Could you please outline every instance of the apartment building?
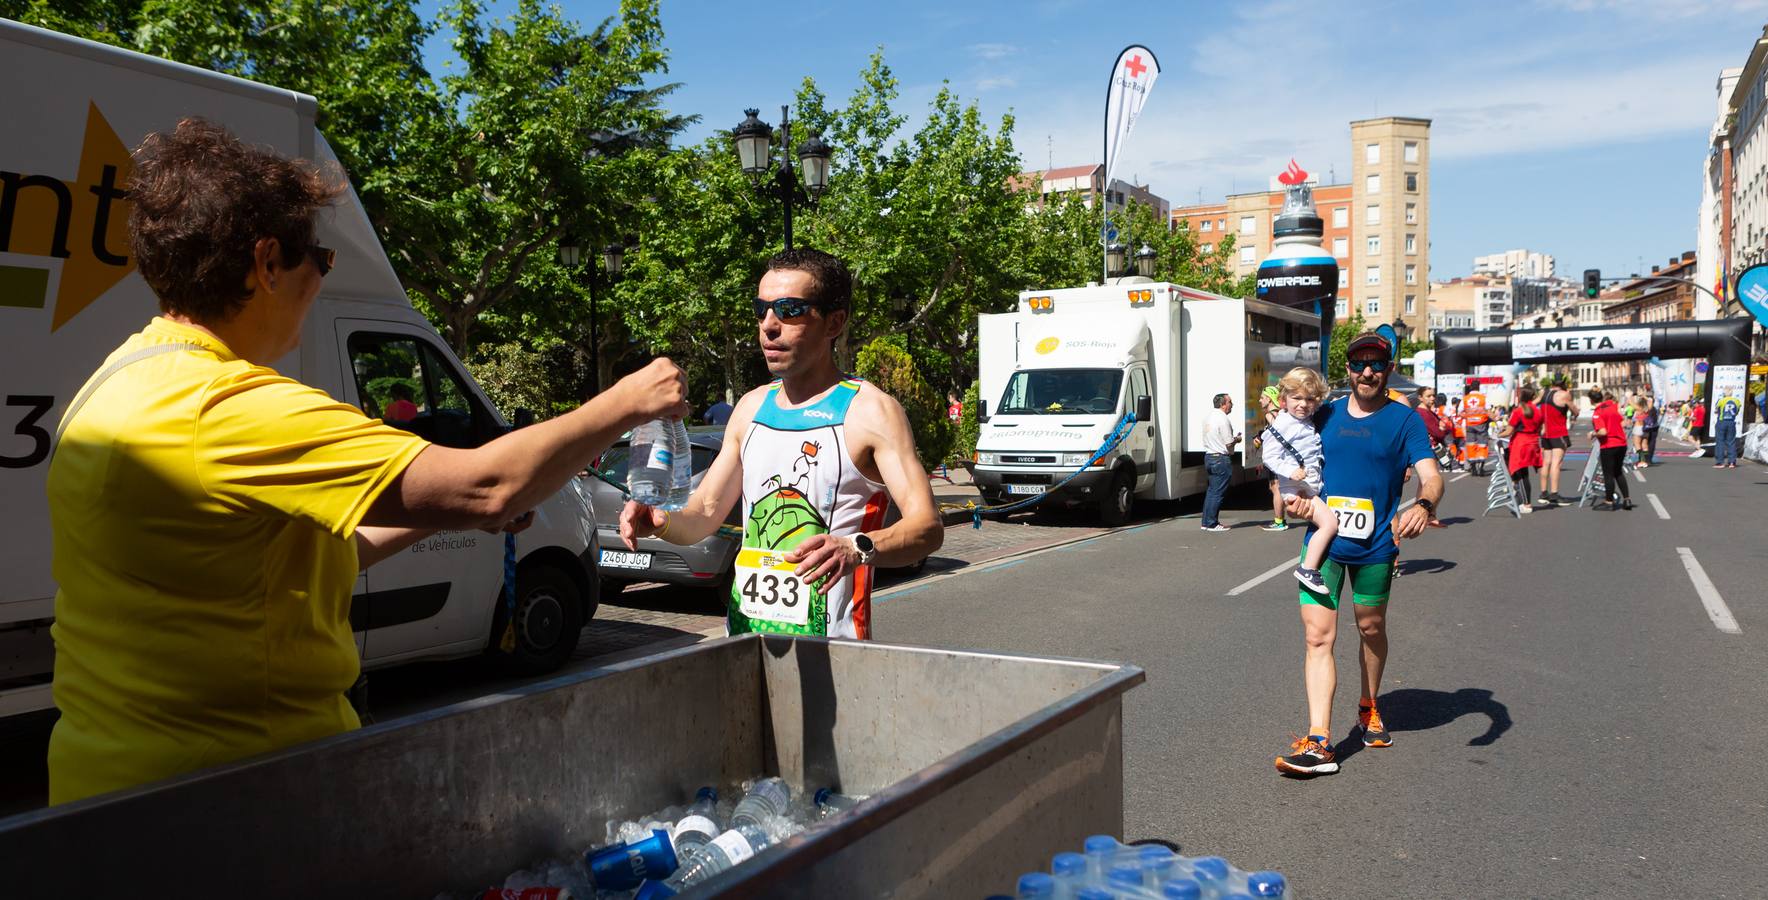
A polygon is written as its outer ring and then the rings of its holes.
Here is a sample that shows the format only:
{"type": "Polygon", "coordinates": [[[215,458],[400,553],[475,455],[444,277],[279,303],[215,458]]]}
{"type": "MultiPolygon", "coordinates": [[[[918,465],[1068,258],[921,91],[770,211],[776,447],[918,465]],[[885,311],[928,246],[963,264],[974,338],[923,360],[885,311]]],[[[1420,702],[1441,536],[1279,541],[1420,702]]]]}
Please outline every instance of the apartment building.
{"type": "Polygon", "coordinates": [[[1106,191],[1104,166],[1098,164],[1054,168],[1035,172],[1022,173],[1011,181],[1015,187],[1029,191],[1034,183],[1038,185],[1039,195],[1032,205],[1039,208],[1048,202],[1076,195],[1090,207],[1103,194],[1106,198],[1106,210],[1121,209],[1130,201],[1153,208],[1157,221],[1171,220],[1171,203],[1152,192],[1147,185],[1139,185],[1116,178],[1111,179],[1110,190],[1106,191]]]}
{"type": "Polygon", "coordinates": [[[1429,294],[1429,119],[1386,117],[1351,122],[1353,166],[1351,211],[1352,242],[1359,256],[1345,293],[1370,322],[1394,322],[1397,329],[1421,336],[1428,331],[1428,319],[1423,306],[1429,294]]]}
{"type": "MultiPolygon", "coordinates": [[[[1603,324],[1614,326],[1636,325],[1691,320],[1695,314],[1695,289],[1686,282],[1653,280],[1649,278],[1638,278],[1618,285],[1601,296],[1603,324]]],[[[1602,363],[1601,381],[1608,390],[1633,392],[1650,388],[1650,380],[1645,361],[1602,363]]],[[[1696,263],[1696,253],[1690,251],[1670,259],[1668,265],[1651,267],[1651,275],[1685,278],[1692,276],[1696,263]]]]}
{"type": "Polygon", "coordinates": [[[1540,279],[1551,279],[1555,277],[1555,259],[1552,255],[1524,249],[1517,249],[1473,258],[1472,275],[1505,275],[1514,277],[1540,279]]]}
{"type": "Polygon", "coordinates": [[[1466,278],[1458,278],[1443,282],[1433,282],[1427,285],[1427,300],[1424,337],[1432,338],[1440,331],[1473,329],[1476,322],[1475,308],[1479,298],[1477,291],[1488,285],[1490,279],[1481,276],[1466,278]]]}
{"type": "MultiPolygon", "coordinates": [[[[1195,237],[1204,253],[1213,251],[1227,235],[1233,235],[1236,249],[1232,261],[1236,276],[1255,274],[1259,263],[1270,254],[1273,246],[1272,224],[1282,205],[1286,191],[1279,186],[1270,190],[1229,195],[1224,202],[1177,207],[1171,212],[1174,227],[1188,229],[1195,237]]],[[[1342,295],[1353,262],[1350,223],[1351,192],[1349,183],[1321,185],[1315,175],[1307,180],[1313,187],[1315,204],[1324,224],[1323,247],[1337,258],[1340,270],[1340,290],[1342,295]]]]}

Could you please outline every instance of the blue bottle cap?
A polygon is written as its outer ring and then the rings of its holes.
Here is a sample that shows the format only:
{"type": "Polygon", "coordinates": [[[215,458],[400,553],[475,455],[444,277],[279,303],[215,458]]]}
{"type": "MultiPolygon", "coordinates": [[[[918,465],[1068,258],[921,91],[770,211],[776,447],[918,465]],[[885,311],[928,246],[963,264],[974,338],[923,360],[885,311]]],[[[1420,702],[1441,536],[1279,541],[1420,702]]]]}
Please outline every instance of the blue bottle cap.
{"type": "Polygon", "coordinates": [[[1121,864],[1111,867],[1107,874],[1107,881],[1114,886],[1140,887],[1143,882],[1141,870],[1138,865],[1121,864]]]}
{"type": "Polygon", "coordinates": [[[813,796],[813,801],[816,806],[820,807],[825,805],[828,797],[833,793],[830,788],[824,787],[817,790],[813,796]]]}
{"type": "Polygon", "coordinates": [[[1226,879],[1229,874],[1229,867],[1226,860],[1217,856],[1209,856],[1192,860],[1192,866],[1193,876],[1201,882],[1206,881],[1212,882],[1226,879]]]}
{"type": "Polygon", "coordinates": [[[1058,876],[1076,875],[1084,873],[1086,869],[1086,858],[1080,854],[1071,852],[1065,852],[1054,855],[1052,862],[1052,872],[1058,876]]]}
{"type": "Polygon", "coordinates": [[[1145,862],[1156,861],[1168,862],[1176,860],[1177,856],[1174,852],[1163,846],[1157,845],[1144,845],[1139,848],[1139,859],[1145,862]]]}
{"type": "Polygon", "coordinates": [[[1050,874],[1039,872],[1023,874],[1018,881],[1017,888],[1018,894],[1021,898],[1030,897],[1050,897],[1054,895],[1055,889],[1055,880],[1050,874]]]}
{"type": "Polygon", "coordinates": [[[1252,896],[1260,898],[1281,898],[1286,889],[1286,879],[1280,873],[1273,871],[1259,871],[1251,874],[1248,878],[1248,891],[1252,896]]]}
{"type": "Polygon", "coordinates": [[[1115,900],[1111,891],[1099,888],[1087,888],[1079,891],[1075,896],[1075,900],[1115,900]]]}
{"type": "Polygon", "coordinates": [[[713,787],[707,786],[699,789],[696,793],[696,801],[703,800],[710,800],[716,803],[718,796],[718,791],[713,787]]]}
{"type": "Polygon", "coordinates": [[[1119,847],[1119,843],[1115,837],[1101,834],[1087,837],[1083,843],[1084,851],[1088,854],[1111,852],[1119,847]]]}
{"type": "Polygon", "coordinates": [[[679,864],[667,832],[658,829],[642,840],[628,844],[618,843],[589,852],[585,859],[593,883],[598,889],[620,891],[636,888],[644,881],[665,878],[674,872],[679,864]]]}
{"type": "Polygon", "coordinates": [[[1201,885],[1195,880],[1190,878],[1175,878],[1165,882],[1162,887],[1162,899],[1167,900],[1200,900],[1202,893],[1201,885]]]}

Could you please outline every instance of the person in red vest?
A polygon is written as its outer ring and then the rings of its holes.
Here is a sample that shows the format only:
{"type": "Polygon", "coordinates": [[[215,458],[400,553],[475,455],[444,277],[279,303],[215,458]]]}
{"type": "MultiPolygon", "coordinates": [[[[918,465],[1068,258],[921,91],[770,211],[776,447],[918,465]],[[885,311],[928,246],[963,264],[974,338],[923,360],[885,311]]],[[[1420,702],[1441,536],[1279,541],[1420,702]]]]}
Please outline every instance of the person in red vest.
{"type": "MultiPolygon", "coordinates": [[[[1600,460],[1605,482],[1605,500],[1607,509],[1633,509],[1623,465],[1627,442],[1627,428],[1613,395],[1593,389],[1587,393],[1593,405],[1593,425],[1592,438],[1599,441],[1600,460]],[[1620,497],[1620,505],[1616,505],[1617,489],[1620,497]]],[[[1601,503],[1592,508],[1605,508],[1601,503]]]]}
{"type": "Polygon", "coordinates": [[[1566,503],[1559,493],[1560,469],[1570,445],[1569,421],[1577,415],[1572,405],[1570,392],[1562,385],[1548,387],[1539,409],[1542,414],[1541,444],[1543,452],[1543,490],[1541,499],[1555,505],[1566,503]]]}
{"type": "MultiPolygon", "coordinates": [[[[1508,469],[1519,498],[1519,513],[1531,513],[1536,505],[1531,499],[1530,469],[1540,467],[1543,461],[1540,439],[1543,417],[1535,403],[1536,391],[1532,386],[1525,385],[1518,390],[1518,404],[1510,413],[1507,433],[1511,439],[1508,461],[1508,469]]],[[[1545,508],[1554,505],[1543,498],[1540,507],[1545,508]]]]}

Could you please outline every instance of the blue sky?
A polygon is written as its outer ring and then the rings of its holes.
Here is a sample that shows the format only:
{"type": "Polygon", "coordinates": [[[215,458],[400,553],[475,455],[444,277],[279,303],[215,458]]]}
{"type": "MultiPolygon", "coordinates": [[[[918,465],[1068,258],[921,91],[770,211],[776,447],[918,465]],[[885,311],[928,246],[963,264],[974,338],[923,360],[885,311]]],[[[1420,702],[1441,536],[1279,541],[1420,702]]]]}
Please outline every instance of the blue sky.
{"type": "MultiPolygon", "coordinates": [[[[1592,266],[1620,275],[1695,248],[1702,162],[1717,103],[1715,83],[1721,68],[1741,65],[1768,18],[1768,0],[1515,0],[1511,2],[1316,2],[1305,0],[1104,4],[1062,0],[764,4],[708,0],[663,0],[663,19],[677,91],[671,107],[703,118],[686,137],[694,142],[740,121],[744,106],[757,106],[777,125],[778,108],[808,75],[838,104],[850,93],[869,54],[880,46],[903,88],[899,106],[915,125],[943,81],[994,120],[1009,111],[1016,117],[1015,140],[1029,169],[1097,161],[1104,89],[1111,64],[1124,45],[1141,42],[1158,54],[1163,70],[1118,166],[1178,205],[1260,188],[1294,156],[1305,169],[1349,178],[1349,120],[1387,114],[1432,118],[1431,277],[1465,275],[1475,255],[1522,247],[1554,254],[1564,276],[1592,266]]],[[[563,3],[586,27],[615,11],[614,2],[563,3]]]]}

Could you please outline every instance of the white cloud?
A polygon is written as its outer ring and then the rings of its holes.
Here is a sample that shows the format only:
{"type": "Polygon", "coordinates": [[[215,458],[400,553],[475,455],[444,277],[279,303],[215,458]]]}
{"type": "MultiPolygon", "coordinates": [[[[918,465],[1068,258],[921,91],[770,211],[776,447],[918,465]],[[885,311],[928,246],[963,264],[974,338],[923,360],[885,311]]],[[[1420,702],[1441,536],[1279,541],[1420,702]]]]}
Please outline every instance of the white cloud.
{"type": "Polygon", "coordinates": [[[987,61],[997,61],[1022,53],[1022,48],[1008,43],[979,43],[970,45],[966,49],[971,56],[987,61]]]}

